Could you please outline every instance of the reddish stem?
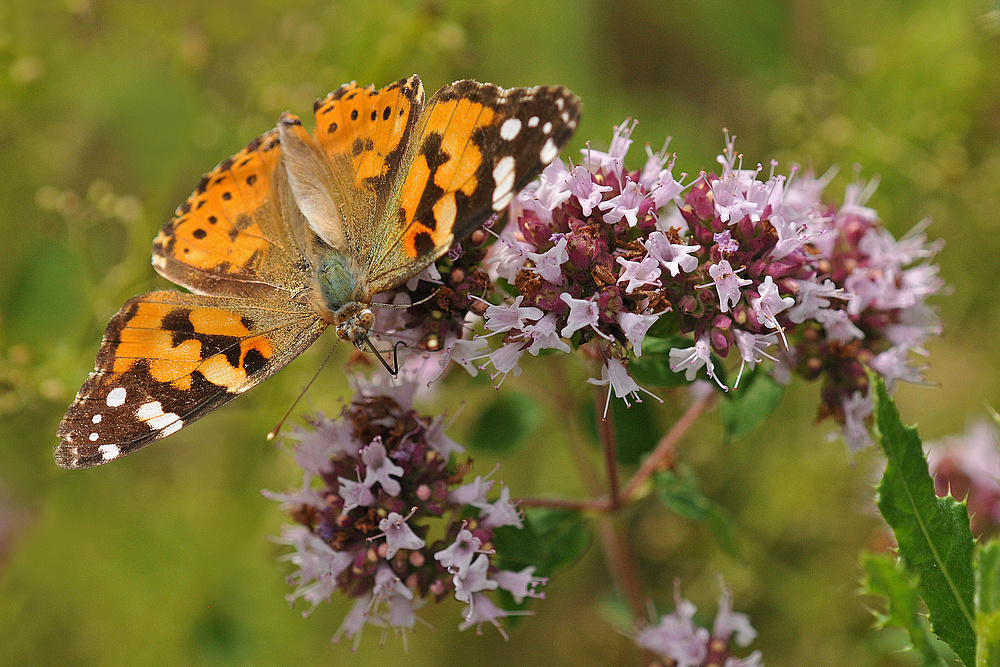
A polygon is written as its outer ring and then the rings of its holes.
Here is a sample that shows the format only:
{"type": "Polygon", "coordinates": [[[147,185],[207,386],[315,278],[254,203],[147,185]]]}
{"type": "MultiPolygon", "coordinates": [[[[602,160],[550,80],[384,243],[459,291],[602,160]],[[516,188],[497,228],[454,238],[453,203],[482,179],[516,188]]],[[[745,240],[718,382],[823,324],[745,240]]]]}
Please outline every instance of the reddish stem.
{"type": "Polygon", "coordinates": [[[717,394],[713,392],[700,399],[689,407],[685,413],[679,418],[664,436],[646,459],[626,486],[623,495],[626,501],[634,499],[638,491],[653,473],[659,470],[668,469],[673,466],[676,447],[680,439],[697,420],[705,412],[716,402],[717,394]]]}

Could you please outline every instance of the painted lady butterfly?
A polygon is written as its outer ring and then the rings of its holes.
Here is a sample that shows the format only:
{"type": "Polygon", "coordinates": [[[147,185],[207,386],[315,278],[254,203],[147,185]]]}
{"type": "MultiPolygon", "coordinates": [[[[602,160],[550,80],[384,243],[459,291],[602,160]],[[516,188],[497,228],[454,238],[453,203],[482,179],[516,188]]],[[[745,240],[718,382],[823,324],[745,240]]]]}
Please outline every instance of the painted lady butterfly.
{"type": "Polygon", "coordinates": [[[346,84],[314,105],[316,127],[311,137],[294,115],[283,113],[276,128],[260,136],[206,175],[154,240],[152,264],[161,275],[194,292],[156,291],[132,299],[111,319],[91,374],[60,423],[55,459],[60,466],[73,469],[93,467],[119,458],[177,431],[272,375],[309,347],[330,324],[340,337],[363,349],[373,323],[372,296],[401,286],[493,215],[504,210],[517,192],[554,160],[577,126],[581,102],[568,89],[555,86],[509,89],[465,80],[440,88],[424,106],[422,82],[415,75],[381,89],[346,84]]]}

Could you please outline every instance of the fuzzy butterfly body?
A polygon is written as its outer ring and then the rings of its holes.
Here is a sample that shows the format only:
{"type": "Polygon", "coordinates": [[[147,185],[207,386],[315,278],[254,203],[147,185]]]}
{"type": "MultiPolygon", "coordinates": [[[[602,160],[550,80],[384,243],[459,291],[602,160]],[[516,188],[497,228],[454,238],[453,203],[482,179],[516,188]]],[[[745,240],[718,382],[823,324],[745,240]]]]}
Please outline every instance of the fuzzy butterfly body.
{"type": "Polygon", "coordinates": [[[515,195],[558,155],[578,124],[581,103],[569,90],[556,86],[509,89],[465,80],[443,87],[424,104],[422,82],[415,75],[381,89],[346,84],[315,104],[315,130],[310,136],[296,116],[283,113],[276,129],[263,134],[205,176],[154,240],[152,262],[158,273],[193,292],[158,291],[133,298],[110,320],[93,371],[59,425],[55,461],[64,468],[87,468],[109,462],[179,430],[274,374],[311,345],[332,324],[339,337],[363,348],[373,321],[372,296],[400,286],[509,204],[515,195]]]}

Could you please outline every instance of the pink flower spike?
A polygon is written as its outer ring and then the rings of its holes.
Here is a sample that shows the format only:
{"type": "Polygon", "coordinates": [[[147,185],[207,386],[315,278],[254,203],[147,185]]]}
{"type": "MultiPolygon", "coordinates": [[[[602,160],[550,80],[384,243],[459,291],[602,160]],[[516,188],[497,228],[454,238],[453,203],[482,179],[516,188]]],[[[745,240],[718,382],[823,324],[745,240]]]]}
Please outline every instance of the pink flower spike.
{"type": "Polygon", "coordinates": [[[510,592],[516,603],[521,604],[526,597],[544,599],[544,592],[536,592],[538,587],[547,583],[548,577],[533,577],[536,567],[530,566],[519,572],[500,570],[494,576],[500,587],[510,592]]]}
{"type": "Polygon", "coordinates": [[[482,634],[482,624],[488,622],[495,626],[506,641],[510,639],[500,624],[498,620],[508,616],[521,616],[534,615],[532,611],[528,610],[520,611],[507,611],[497,607],[484,593],[473,593],[471,603],[466,609],[464,615],[465,621],[459,625],[459,630],[463,631],[473,626],[477,626],[477,634],[482,634]]]}
{"type": "Polygon", "coordinates": [[[400,483],[392,477],[400,477],[404,472],[403,468],[395,464],[388,456],[380,436],[376,436],[375,440],[360,451],[362,460],[366,467],[365,478],[363,484],[370,489],[378,482],[384,492],[391,496],[399,495],[401,488],[400,483]]]}
{"type": "Polygon", "coordinates": [[[851,452],[857,451],[873,443],[865,423],[866,419],[873,413],[874,407],[870,390],[866,395],[859,390],[853,393],[850,397],[844,400],[842,404],[845,422],[842,427],[843,436],[851,452]]]}
{"type": "Polygon", "coordinates": [[[458,534],[454,542],[448,547],[434,554],[434,558],[444,567],[453,572],[458,576],[463,576],[472,563],[473,559],[480,550],[482,543],[480,539],[474,536],[472,532],[464,527],[458,534]]]}
{"type": "Polygon", "coordinates": [[[692,381],[696,378],[698,370],[705,366],[707,374],[725,391],[729,391],[728,387],[721,382],[714,372],[714,365],[711,358],[711,349],[707,334],[694,343],[694,347],[684,348],[673,348],[669,351],[670,369],[675,372],[685,371],[685,380],[692,381]]]}
{"type": "Polygon", "coordinates": [[[664,401],[648,390],[638,385],[629,375],[623,363],[611,357],[602,368],[602,379],[590,378],[586,382],[595,385],[609,385],[604,414],[606,419],[612,391],[614,392],[615,397],[624,400],[626,406],[630,408],[629,396],[637,403],[642,402],[639,392],[643,392],[651,396],[661,403],[664,401]]]}
{"type": "Polygon", "coordinates": [[[776,342],[775,334],[755,334],[739,329],[734,329],[733,333],[737,347],[741,357],[741,365],[736,379],[733,388],[738,388],[744,369],[747,365],[754,367],[762,358],[766,358],[777,361],[775,357],[765,352],[766,348],[776,342]]]}
{"type": "Polygon", "coordinates": [[[436,451],[446,460],[449,458],[452,452],[461,453],[465,451],[463,446],[458,443],[444,433],[445,427],[445,417],[442,415],[433,420],[426,430],[425,436],[430,447],[436,451]]]}
{"type": "Polygon", "coordinates": [[[618,322],[627,339],[632,343],[636,358],[641,356],[641,351],[642,343],[648,330],[658,319],[663,313],[644,315],[626,312],[621,312],[618,316],[618,322]]]}
{"type": "Polygon", "coordinates": [[[616,224],[624,218],[629,227],[634,227],[638,222],[638,211],[646,198],[646,194],[638,183],[628,180],[620,194],[606,201],[601,202],[598,206],[599,209],[606,212],[603,216],[604,223],[616,224]]]}
{"type": "Polygon", "coordinates": [[[474,362],[483,356],[479,354],[488,346],[487,340],[483,338],[474,338],[470,340],[457,338],[446,344],[444,352],[439,362],[442,368],[441,373],[443,374],[450,361],[454,361],[463,367],[473,377],[478,376],[479,368],[474,362]]]}
{"type": "Polygon", "coordinates": [[[767,276],[758,289],[760,296],[751,300],[751,306],[759,321],[768,328],[777,329],[786,348],[788,347],[782,328],[776,319],[777,314],[793,306],[795,302],[794,298],[790,296],[782,298],[771,276],[767,276]]]}
{"type": "Polygon", "coordinates": [[[520,375],[522,371],[518,363],[524,352],[524,343],[521,341],[513,341],[515,342],[505,344],[492,352],[488,356],[489,361],[479,368],[485,369],[488,364],[492,363],[496,371],[490,375],[491,380],[495,380],[499,376],[503,376],[496,385],[497,389],[509,373],[513,372],[516,377],[520,375]]]}
{"type": "Polygon", "coordinates": [[[543,253],[528,253],[528,257],[535,265],[532,271],[547,281],[554,284],[562,284],[564,280],[561,269],[561,265],[570,259],[567,250],[568,240],[562,236],[554,247],[543,253]]]}
{"type": "Polygon", "coordinates": [[[523,517],[516,505],[510,498],[510,488],[501,483],[500,498],[493,502],[481,508],[480,515],[481,524],[485,527],[490,528],[511,525],[519,529],[523,527],[523,517]]]}
{"type": "Polygon", "coordinates": [[[726,312],[739,301],[741,295],[740,288],[752,283],[752,280],[739,278],[727,260],[722,260],[718,263],[709,267],[709,273],[713,280],[720,299],[720,312],[726,312]]]}
{"type": "Polygon", "coordinates": [[[534,307],[520,307],[525,296],[519,295],[512,304],[489,305],[485,312],[486,328],[496,333],[508,331],[513,328],[518,329],[523,328],[525,320],[540,320],[544,314],[542,310],[534,307]]]}
{"type": "Polygon", "coordinates": [[[577,199],[581,207],[584,216],[589,217],[595,208],[603,199],[603,194],[612,190],[611,186],[597,184],[593,178],[593,174],[580,164],[571,170],[568,185],[570,191],[577,199]]]}
{"type": "Polygon", "coordinates": [[[375,498],[369,487],[362,483],[353,481],[343,477],[338,477],[339,484],[338,494],[344,500],[344,505],[341,514],[345,515],[354,509],[360,506],[368,507],[375,504],[375,498]]]}
{"type": "Polygon", "coordinates": [[[562,337],[570,337],[578,330],[588,326],[601,336],[609,340],[612,338],[598,329],[599,319],[599,310],[596,302],[590,299],[577,299],[566,293],[562,293],[559,298],[571,308],[567,318],[567,323],[560,333],[562,337]]]}
{"type": "Polygon", "coordinates": [[[385,558],[390,559],[396,554],[399,549],[419,549],[425,546],[425,541],[419,538],[405,522],[416,512],[415,507],[406,518],[395,512],[390,512],[388,516],[380,521],[379,527],[384,533],[369,538],[370,541],[382,536],[386,536],[386,544],[387,548],[385,558]]]}
{"type": "Polygon", "coordinates": [[[701,249],[699,245],[684,245],[671,243],[662,231],[654,231],[649,234],[648,238],[644,243],[642,239],[638,240],[646,249],[649,256],[654,258],[665,268],[669,271],[671,276],[677,276],[679,272],[689,273],[697,268],[699,264],[699,259],[691,254],[701,249]]]}
{"type": "Polygon", "coordinates": [[[623,257],[617,257],[615,261],[622,266],[623,270],[617,282],[628,281],[625,292],[631,294],[635,288],[643,285],[660,286],[659,279],[661,272],[659,264],[656,258],[647,255],[644,259],[638,262],[627,260],[623,257]]]}
{"type": "Polygon", "coordinates": [[[471,505],[481,509],[485,507],[489,504],[486,499],[486,495],[492,487],[494,481],[489,479],[500,469],[498,464],[490,473],[485,476],[477,475],[474,481],[463,485],[449,492],[448,498],[451,502],[462,505],[471,505]]]}
{"type": "Polygon", "coordinates": [[[566,353],[572,352],[570,346],[562,340],[557,332],[558,316],[554,313],[550,312],[533,325],[527,325],[523,330],[526,336],[530,337],[532,342],[527,351],[536,357],[542,349],[557,349],[566,353]]]}
{"type": "Polygon", "coordinates": [[[455,599],[472,605],[472,594],[486,590],[496,590],[499,586],[498,582],[488,579],[488,571],[490,564],[489,557],[485,554],[479,554],[463,572],[456,572],[453,578],[455,589],[455,599]]]}
{"type": "Polygon", "coordinates": [[[584,158],[583,164],[592,171],[602,170],[614,174],[620,181],[625,157],[632,143],[631,135],[635,128],[637,122],[627,118],[624,122],[614,128],[613,137],[607,152],[593,150],[589,147],[580,150],[584,158]]]}

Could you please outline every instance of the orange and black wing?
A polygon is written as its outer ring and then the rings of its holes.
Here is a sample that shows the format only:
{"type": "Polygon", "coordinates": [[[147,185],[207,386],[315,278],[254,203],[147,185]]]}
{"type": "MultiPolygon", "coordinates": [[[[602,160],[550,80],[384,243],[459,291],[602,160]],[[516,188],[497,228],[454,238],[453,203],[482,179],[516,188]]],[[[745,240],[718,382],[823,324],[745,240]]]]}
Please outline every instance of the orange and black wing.
{"type": "Polygon", "coordinates": [[[416,124],[404,161],[405,172],[393,186],[393,200],[379,224],[381,231],[361,258],[367,267],[372,293],[394,288],[445,253],[452,244],[468,235],[494,214],[504,211],[514,196],[556,158],[577,127],[581,109],[579,98],[561,86],[506,89],[465,79],[441,88],[428,102],[416,124]]]}
{"type": "Polygon", "coordinates": [[[186,294],[173,291],[159,291],[139,296],[126,303],[110,322],[97,357],[96,367],[68,410],[57,432],[61,440],[55,451],[56,462],[62,467],[76,469],[96,466],[124,456],[178,430],[268,378],[305,350],[327,327],[309,307],[292,302],[282,303],[186,294]]]}
{"type": "Polygon", "coordinates": [[[192,194],[175,212],[175,217],[165,224],[154,241],[152,261],[157,271],[166,278],[197,293],[230,296],[279,299],[302,291],[308,283],[308,263],[300,247],[295,228],[304,224],[288,190],[281,165],[282,151],[276,129],[262,135],[203,177],[192,194]]]}

